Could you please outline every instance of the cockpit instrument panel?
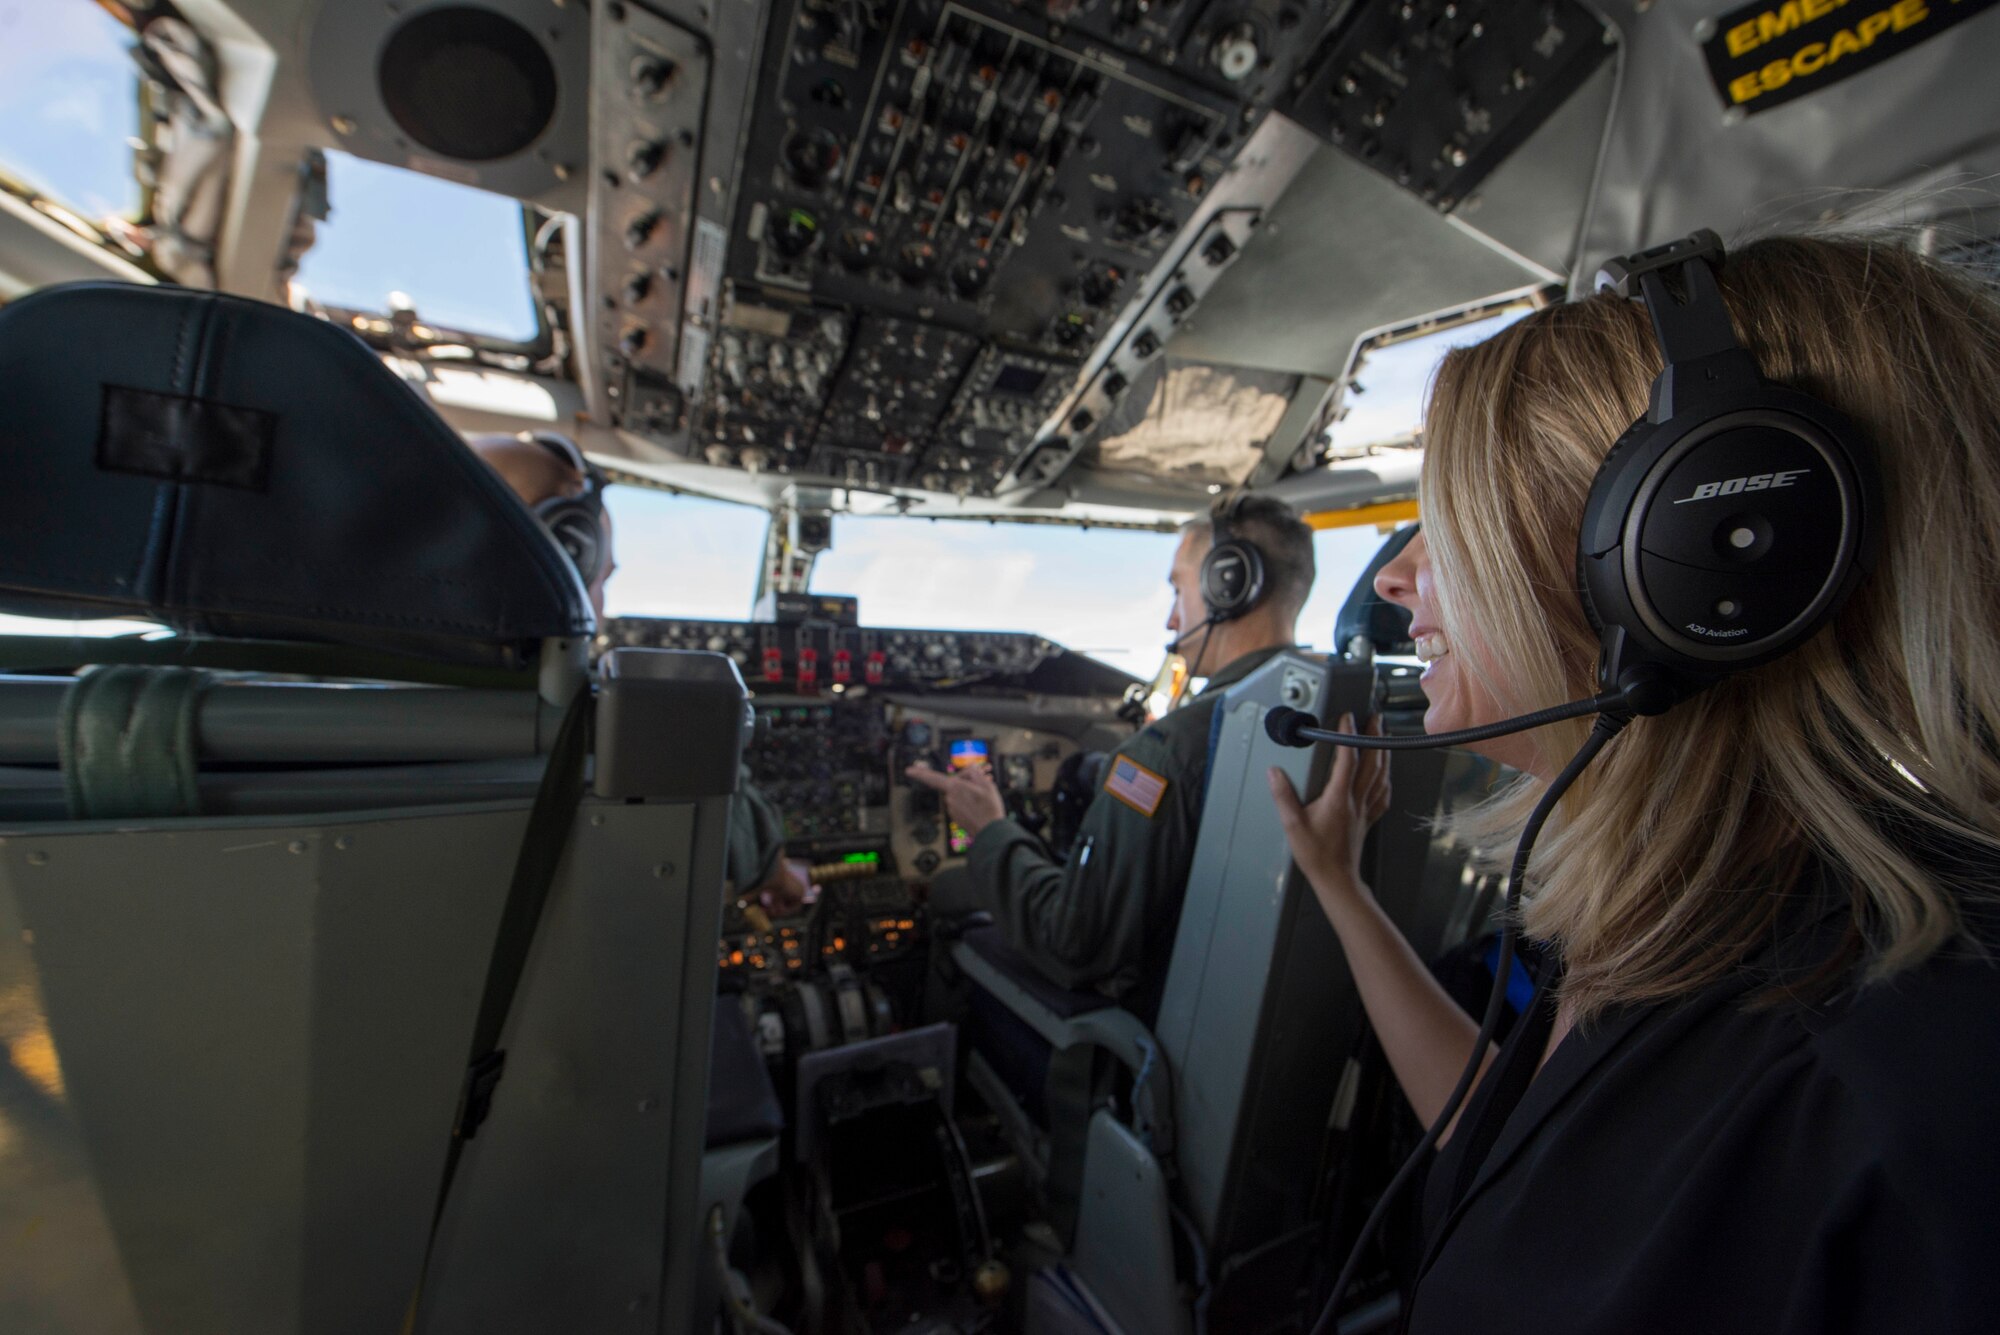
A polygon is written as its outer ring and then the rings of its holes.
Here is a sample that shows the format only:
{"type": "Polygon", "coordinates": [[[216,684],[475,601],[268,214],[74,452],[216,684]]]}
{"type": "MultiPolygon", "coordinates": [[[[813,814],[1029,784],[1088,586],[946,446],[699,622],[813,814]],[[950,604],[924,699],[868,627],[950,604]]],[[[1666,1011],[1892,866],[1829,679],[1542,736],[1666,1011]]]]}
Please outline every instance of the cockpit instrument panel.
{"type": "Polygon", "coordinates": [[[889,737],[882,704],[872,698],[847,701],[766,696],[756,701],[754,731],[745,756],[758,787],[785,815],[787,845],[795,850],[825,853],[812,869],[817,883],[847,879],[859,872],[880,872],[880,856],[861,853],[854,862],[838,852],[841,844],[889,835],[889,737]]]}
{"type": "Polygon", "coordinates": [[[1022,686],[1044,666],[1071,655],[1050,640],[1032,635],[994,632],[837,626],[821,621],[790,624],[685,620],[627,617],[609,620],[599,638],[600,648],[627,646],[707,651],[726,654],[752,688],[787,690],[807,696],[862,686],[895,689],[943,689],[987,682],[1022,686]]]}

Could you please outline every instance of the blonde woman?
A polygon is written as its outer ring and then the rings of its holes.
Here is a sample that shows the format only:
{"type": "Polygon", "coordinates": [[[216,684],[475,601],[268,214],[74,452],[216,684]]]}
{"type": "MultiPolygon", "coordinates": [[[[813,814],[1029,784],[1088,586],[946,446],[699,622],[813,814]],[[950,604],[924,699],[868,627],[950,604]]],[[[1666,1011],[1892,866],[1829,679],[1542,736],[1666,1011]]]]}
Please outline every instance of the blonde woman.
{"type": "MultiPolygon", "coordinates": [[[[1875,440],[1887,491],[1879,562],[1838,616],[1803,648],[1628,726],[1564,796],[1533,854],[1523,931],[1556,968],[1444,1139],[1422,1188],[1423,1249],[1405,1316],[1410,1332],[1970,1331],[2000,1329],[2000,974],[1991,951],[2000,874],[2000,306],[1990,288],[1890,241],[1783,238],[1732,251],[1718,274],[1739,337],[1769,379],[1820,396],[1875,440]]],[[[1468,727],[1592,694],[1598,642],[1576,595],[1576,537],[1586,494],[1609,445],[1642,413],[1662,360],[1642,305],[1607,294],[1541,311],[1445,361],[1431,393],[1420,498],[1426,529],[1375,581],[1383,596],[1409,609],[1426,670],[1427,732],[1468,727]]],[[[1323,796],[1305,806],[1275,770],[1271,779],[1294,855],[1335,928],[1401,1088],[1426,1123],[1443,1108],[1478,1034],[1391,925],[1357,874],[1360,841],[1389,799],[1383,759],[1343,750],[1323,796]]],[[[1521,772],[1520,783],[1459,822],[1460,833],[1504,852],[1540,794],[1590,731],[1587,718],[1479,746],[1521,772]]]]}

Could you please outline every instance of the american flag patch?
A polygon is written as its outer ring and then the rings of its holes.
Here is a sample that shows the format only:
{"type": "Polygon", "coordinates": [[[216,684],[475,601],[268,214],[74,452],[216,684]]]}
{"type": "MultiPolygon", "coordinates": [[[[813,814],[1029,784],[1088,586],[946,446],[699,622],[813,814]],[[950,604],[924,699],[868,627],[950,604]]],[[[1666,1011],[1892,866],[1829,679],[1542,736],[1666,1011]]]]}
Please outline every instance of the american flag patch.
{"type": "Polygon", "coordinates": [[[1122,756],[1115,756],[1103,790],[1149,818],[1154,815],[1169,784],[1165,778],[1122,756]]]}

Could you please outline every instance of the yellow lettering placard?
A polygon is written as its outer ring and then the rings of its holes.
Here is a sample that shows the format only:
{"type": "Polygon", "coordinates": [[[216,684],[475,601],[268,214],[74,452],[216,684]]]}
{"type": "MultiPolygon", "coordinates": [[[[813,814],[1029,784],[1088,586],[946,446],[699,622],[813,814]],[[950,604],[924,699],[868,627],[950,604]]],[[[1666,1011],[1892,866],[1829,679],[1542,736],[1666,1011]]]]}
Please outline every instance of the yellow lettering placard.
{"type": "Polygon", "coordinates": [[[1863,71],[1992,6],[1997,0],[1761,0],[1719,17],[1703,48],[1714,83],[1726,106],[1748,114],[1764,111],[1863,71]]]}

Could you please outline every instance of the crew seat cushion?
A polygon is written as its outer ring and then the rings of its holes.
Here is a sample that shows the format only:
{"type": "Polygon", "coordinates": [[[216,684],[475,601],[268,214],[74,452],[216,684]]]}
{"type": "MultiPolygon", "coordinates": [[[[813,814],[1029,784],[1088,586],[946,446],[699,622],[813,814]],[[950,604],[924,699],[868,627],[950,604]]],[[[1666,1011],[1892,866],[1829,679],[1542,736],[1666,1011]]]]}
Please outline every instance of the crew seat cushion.
{"type": "Polygon", "coordinates": [[[1059,1016],[1066,1019],[1115,1005],[1111,998],[1095,991],[1072,991],[1061,987],[1046,979],[1022,956],[1007,944],[1002,929],[996,924],[967,929],[962,938],[975,952],[1018,985],[1038,1002],[1059,1016]]]}
{"type": "Polygon", "coordinates": [[[329,642],[475,663],[525,663],[541,640],[589,634],[593,622],[582,583],[552,539],[419,394],[347,329],[267,303],[181,288],[88,282],[42,289],[0,309],[0,470],[0,611],[35,616],[149,618],[188,634],[329,642]]]}
{"type": "Polygon", "coordinates": [[[712,1028],[711,1065],[707,1116],[706,1147],[712,1149],[754,1139],[779,1136],[783,1127],[783,1113],[770,1076],[738,998],[727,995],[717,997],[712,1028]]]}

